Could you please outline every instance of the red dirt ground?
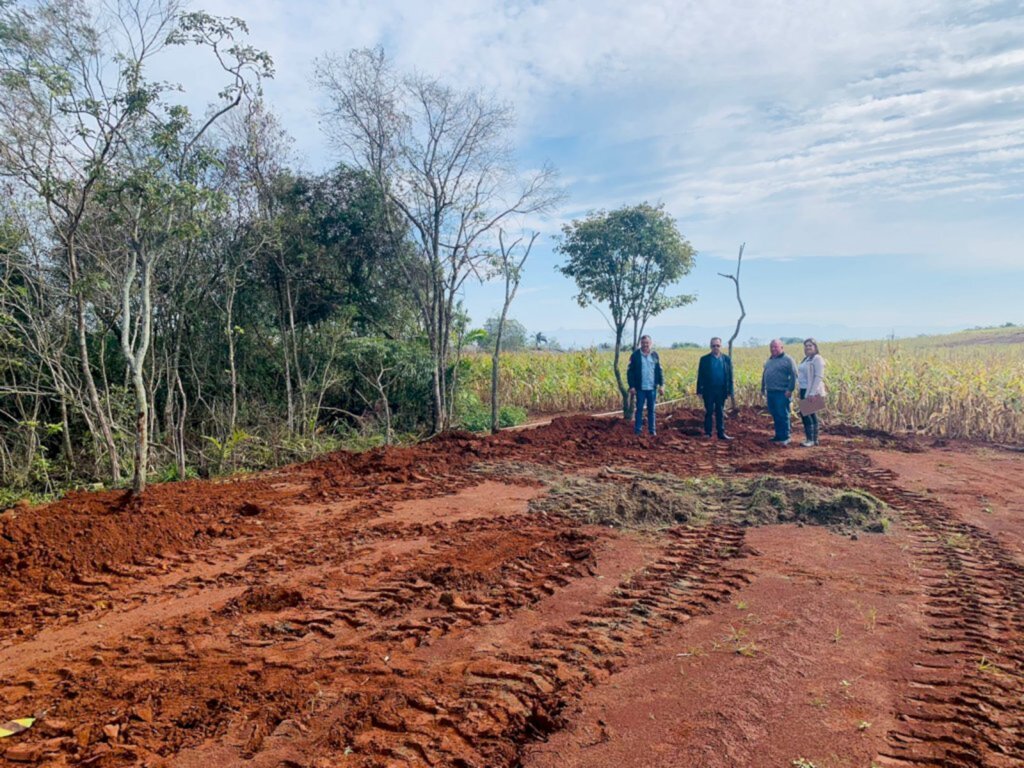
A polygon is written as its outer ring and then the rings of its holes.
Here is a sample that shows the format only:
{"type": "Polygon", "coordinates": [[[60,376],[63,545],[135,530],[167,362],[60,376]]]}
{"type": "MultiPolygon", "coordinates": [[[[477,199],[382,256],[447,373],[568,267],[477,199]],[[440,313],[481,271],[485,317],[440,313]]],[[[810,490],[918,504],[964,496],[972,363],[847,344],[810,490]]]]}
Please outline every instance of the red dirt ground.
{"type": "Polygon", "coordinates": [[[1024,764],[1024,455],[982,446],[927,443],[837,428],[815,449],[769,447],[766,417],[747,410],[732,421],[733,443],[701,440],[698,414],[680,409],[663,420],[658,439],[636,438],[624,422],[571,416],[538,428],[483,438],[455,433],[412,448],[337,455],[256,477],[152,487],[139,501],[117,493],[75,494],[51,506],[0,513],[0,721],[36,715],[35,727],[0,741],[0,766],[309,766],[454,766],[488,768],[640,767],[1005,768],[1024,764]],[[559,483],[577,475],[611,483],[636,471],[683,477],[780,475],[830,487],[863,489],[888,502],[893,523],[885,534],[849,533],[812,525],[741,526],[723,512],[706,524],[634,531],[595,525],[534,504],[559,483]]]}

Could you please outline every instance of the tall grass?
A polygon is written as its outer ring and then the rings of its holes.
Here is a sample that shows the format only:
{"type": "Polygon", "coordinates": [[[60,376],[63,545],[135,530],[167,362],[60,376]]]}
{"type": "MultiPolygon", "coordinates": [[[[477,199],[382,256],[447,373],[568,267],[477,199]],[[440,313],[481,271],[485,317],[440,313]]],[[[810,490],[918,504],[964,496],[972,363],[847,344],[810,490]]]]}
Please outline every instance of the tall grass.
{"type": "MultiPolygon", "coordinates": [[[[967,333],[950,336],[908,340],[822,344],[822,353],[827,361],[826,381],[829,389],[828,421],[893,432],[909,431],[938,437],[978,438],[999,442],[1024,443],[1024,345],[1014,335],[1000,336],[967,333]]],[[[539,351],[503,354],[500,397],[502,404],[521,406],[533,413],[614,410],[620,406],[611,365],[612,353],[589,350],[565,353],[539,351]]],[[[682,398],[685,404],[700,405],[694,392],[697,363],[704,350],[693,349],[659,350],[666,378],[666,398],[682,398]]],[[[767,349],[734,349],[737,404],[759,405],[760,373],[767,349]]],[[[469,385],[485,400],[489,398],[490,357],[470,357],[469,385]]],[[[787,349],[799,363],[803,351],[799,347],[787,349]]]]}

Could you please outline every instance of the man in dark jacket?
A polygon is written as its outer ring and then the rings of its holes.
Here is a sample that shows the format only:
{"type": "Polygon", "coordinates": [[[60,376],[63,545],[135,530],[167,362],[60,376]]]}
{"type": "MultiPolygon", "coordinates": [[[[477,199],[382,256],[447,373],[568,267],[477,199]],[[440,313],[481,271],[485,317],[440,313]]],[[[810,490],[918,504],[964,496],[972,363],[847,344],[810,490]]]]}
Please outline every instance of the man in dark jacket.
{"type": "Polygon", "coordinates": [[[723,440],[732,440],[725,432],[724,413],[724,405],[726,398],[733,395],[733,371],[730,357],[722,353],[722,339],[714,336],[710,342],[710,353],[700,357],[696,389],[697,394],[703,397],[705,410],[704,429],[705,437],[710,438],[712,433],[712,423],[714,417],[718,439],[723,440]]]}
{"type": "Polygon", "coordinates": [[[664,393],[663,382],[663,374],[657,352],[653,351],[651,336],[645,335],[640,338],[640,347],[632,353],[627,370],[627,381],[631,394],[636,394],[635,434],[641,434],[643,423],[643,411],[646,404],[648,415],[647,422],[649,435],[656,435],[655,405],[656,393],[664,393]]]}

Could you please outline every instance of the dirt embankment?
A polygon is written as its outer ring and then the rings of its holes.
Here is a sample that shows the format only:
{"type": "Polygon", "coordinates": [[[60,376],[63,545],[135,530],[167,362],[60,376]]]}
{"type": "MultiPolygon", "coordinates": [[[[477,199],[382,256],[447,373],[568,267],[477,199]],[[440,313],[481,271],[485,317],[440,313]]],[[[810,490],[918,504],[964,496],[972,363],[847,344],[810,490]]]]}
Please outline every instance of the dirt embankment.
{"type": "Polygon", "coordinates": [[[45,508],[8,512],[0,520],[0,616],[0,720],[36,716],[29,731],[0,740],[0,765],[131,766],[525,766],[754,766],[1007,768],[1024,764],[1024,510],[1024,459],[973,447],[909,445],[887,435],[826,435],[819,450],[768,446],[767,419],[747,410],[732,421],[733,443],[702,440],[700,416],[684,409],[664,418],[659,439],[638,438],[620,421],[570,416],[543,427],[482,438],[457,433],[411,448],[329,457],[255,478],[153,487],[140,501],[117,494],[78,494],[45,508]]]}

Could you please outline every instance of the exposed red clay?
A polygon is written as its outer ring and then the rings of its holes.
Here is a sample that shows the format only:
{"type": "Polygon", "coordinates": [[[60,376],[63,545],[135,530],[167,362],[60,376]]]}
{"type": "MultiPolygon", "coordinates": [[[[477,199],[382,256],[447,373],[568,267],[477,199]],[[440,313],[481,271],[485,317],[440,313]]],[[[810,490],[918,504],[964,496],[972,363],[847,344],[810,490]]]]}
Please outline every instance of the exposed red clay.
{"type": "Polygon", "coordinates": [[[765,416],[745,410],[731,421],[732,443],[701,439],[701,415],[685,409],[664,416],[657,439],[637,438],[622,420],[569,416],[540,427],[480,438],[456,432],[415,447],[336,455],[251,478],[154,486],[139,500],[120,493],[74,494],[54,505],[0,512],[0,721],[36,715],[32,729],[0,741],[0,766],[309,766],[473,766],[481,768],[655,767],[1020,768],[1024,758],[1024,456],[1010,451],[840,430],[816,449],[770,447],[765,416]],[[615,482],[605,468],[688,477],[780,475],[834,488],[861,488],[889,503],[892,524],[885,534],[845,533],[814,526],[741,527],[723,513],[703,525],[633,531],[597,526],[530,506],[552,486],[575,475],[615,482]]]}

